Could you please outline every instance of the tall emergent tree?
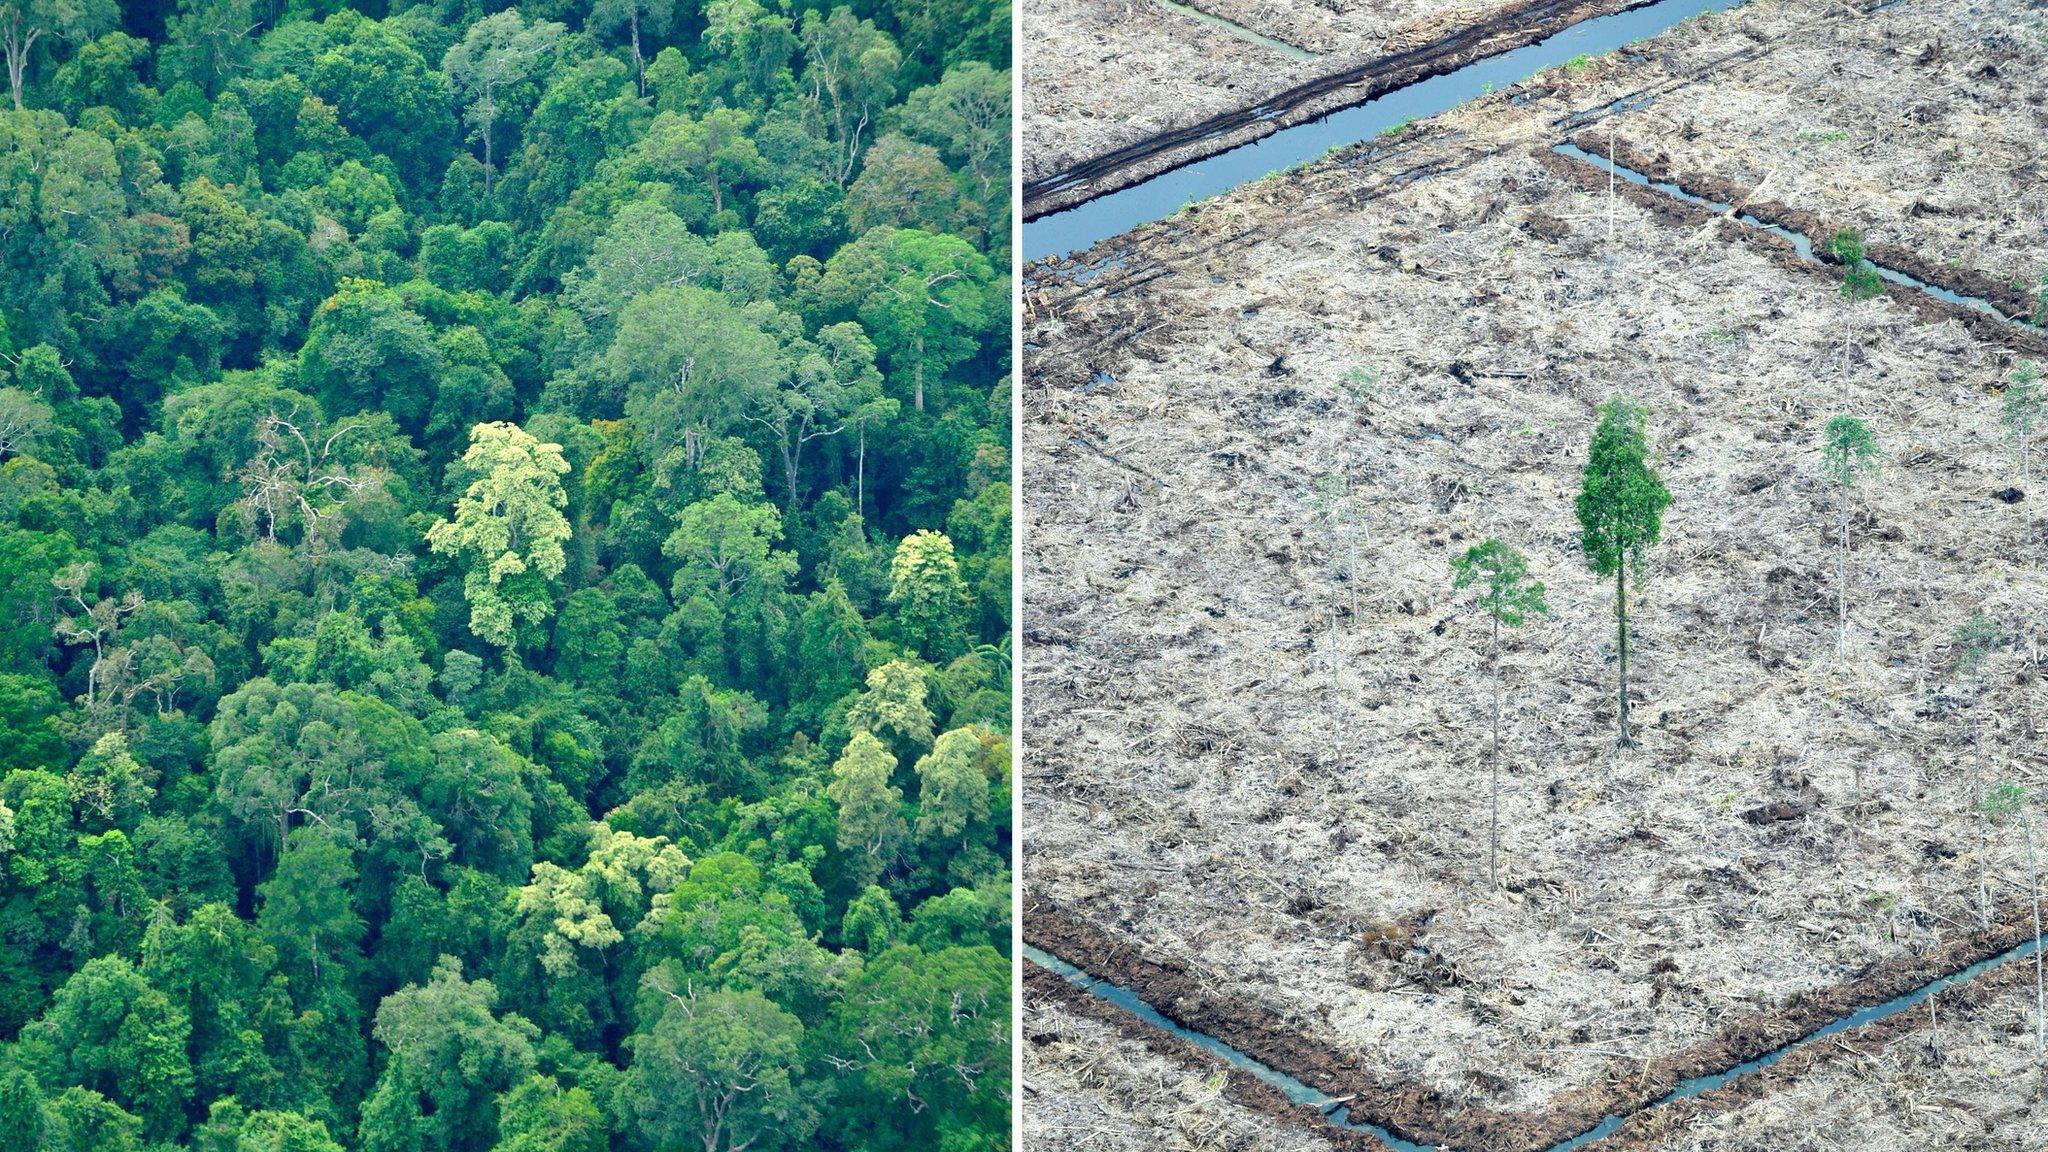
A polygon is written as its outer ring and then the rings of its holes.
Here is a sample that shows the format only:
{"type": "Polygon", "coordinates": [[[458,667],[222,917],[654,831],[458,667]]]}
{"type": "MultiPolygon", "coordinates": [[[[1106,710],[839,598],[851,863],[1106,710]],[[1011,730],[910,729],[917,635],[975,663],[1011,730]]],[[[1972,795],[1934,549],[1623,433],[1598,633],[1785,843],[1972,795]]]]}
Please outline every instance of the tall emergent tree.
{"type": "Polygon", "coordinates": [[[898,621],[906,640],[930,660],[941,663],[959,655],[966,645],[966,620],[970,597],[961,577],[953,543],[945,534],[922,529],[901,541],[891,562],[889,602],[898,606],[898,621]]]}
{"type": "Polygon", "coordinates": [[[516,10],[508,10],[480,19],[443,55],[442,70],[467,106],[463,117],[475,130],[483,146],[483,172],[486,194],[491,190],[495,171],[495,138],[505,90],[526,82],[533,75],[542,57],[555,50],[566,31],[564,25],[546,20],[527,25],[516,10]]]}
{"type": "Polygon", "coordinates": [[[1488,874],[1490,883],[1498,886],[1499,809],[1501,750],[1501,627],[1518,627],[1528,615],[1548,613],[1544,583],[1529,579],[1526,559],[1516,548],[1490,537],[1452,561],[1455,590],[1479,584],[1477,603],[1491,620],[1492,748],[1488,874]]]}
{"type": "Polygon", "coordinates": [[[631,1038],[632,1060],[623,1095],[642,1131],[657,1148],[679,1148],[695,1143],[707,1152],[734,1152],[803,1147],[817,1123],[816,1115],[801,1088],[803,1027],[801,1021],[757,991],[722,989],[675,999],[664,1007],[650,1029],[631,1038]]]}
{"type": "Polygon", "coordinates": [[[1823,434],[1823,472],[1836,489],[1839,530],[1838,577],[1838,650],[1846,650],[1847,632],[1849,505],[1856,484],[1864,476],[1875,472],[1877,467],[1877,445],[1863,420],[1843,413],[1832,418],[1825,427],[1823,434]]]}
{"type": "Polygon", "coordinates": [[[1647,409],[1618,395],[1602,403],[1576,505],[1586,563],[1596,576],[1615,578],[1619,674],[1619,745],[1634,746],[1628,722],[1626,575],[1631,567],[1641,576],[1648,551],[1661,537],[1663,511],[1671,502],[1671,494],[1650,466],[1646,431],[1647,409]]]}
{"type": "Polygon", "coordinates": [[[515,640],[516,621],[541,622],[553,611],[548,582],[560,576],[567,564],[563,546],[572,531],[563,513],[567,500],[560,478],[570,470],[559,444],[542,443],[513,423],[497,422],[476,425],[460,466],[473,478],[456,505],[454,520],[440,519],[426,533],[432,551],[456,557],[465,567],[464,593],[471,606],[471,631],[487,641],[509,651],[515,640]]]}
{"type": "Polygon", "coordinates": [[[647,31],[657,36],[666,35],[675,18],[677,7],[671,0],[597,0],[590,6],[585,28],[590,31],[609,33],[623,23],[629,26],[631,55],[637,94],[646,96],[646,60],[642,43],[643,24],[647,31]]]}
{"type": "Polygon", "coordinates": [[[120,7],[114,0],[8,0],[0,5],[0,56],[4,56],[15,111],[23,109],[24,82],[37,47],[55,40],[87,41],[120,24],[120,7]]]}

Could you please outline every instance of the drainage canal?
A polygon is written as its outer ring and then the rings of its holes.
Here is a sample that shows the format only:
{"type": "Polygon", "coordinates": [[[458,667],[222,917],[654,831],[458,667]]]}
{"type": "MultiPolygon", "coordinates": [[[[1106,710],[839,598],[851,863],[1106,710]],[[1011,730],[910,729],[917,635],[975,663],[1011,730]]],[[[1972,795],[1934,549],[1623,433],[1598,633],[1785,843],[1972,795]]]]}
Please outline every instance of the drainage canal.
{"type": "MultiPolygon", "coordinates": [[[[1626,1115],[1609,1115],[1588,1130],[1550,1146],[1543,1152],[1571,1152],[1616,1132],[1630,1116],[1718,1089],[1733,1080],[1775,1064],[1787,1054],[1837,1034],[1888,1018],[1926,1001],[1948,987],[1967,983],[2002,965],[2033,954],[2039,942],[2032,939],[1884,1002],[1859,1009],[1766,1053],[1717,1072],[1686,1079],[1669,1092],[1626,1115]]],[[[1314,1088],[1209,1035],[1188,1029],[1169,1019],[1130,990],[1092,976],[1038,948],[1026,944],[1024,956],[1092,994],[1135,1015],[1145,1023],[1179,1037],[1276,1088],[1294,1103],[1315,1107],[1334,1125],[1374,1135],[1396,1152],[1450,1152],[1401,1138],[1379,1126],[1351,1118],[1348,1109],[1314,1088]]]]}
{"type": "Polygon", "coordinates": [[[1274,133],[1263,138],[1029,222],[1024,227],[1024,259],[1066,255],[1174,213],[1188,204],[1224,193],[1240,185],[1320,157],[1336,147],[1368,139],[1410,121],[1437,114],[1579,56],[1605,53],[1663,32],[1692,16],[1733,8],[1739,0],[1662,0],[1636,9],[1584,20],[1541,41],[1475,61],[1462,68],[1382,93],[1355,106],[1274,133]]]}
{"type": "MultiPolygon", "coordinates": [[[[1624,180],[1718,214],[1729,215],[1743,225],[1767,232],[1789,242],[1802,260],[1821,264],[1811,237],[1738,210],[1731,205],[1694,194],[1671,182],[1654,180],[1645,174],[1569,143],[1553,146],[1553,152],[1605,172],[1611,172],[1624,180]]],[[[2009,323],[2038,328],[2027,318],[2008,315],[1986,299],[1962,294],[1872,261],[1866,261],[1880,277],[1890,282],[1912,288],[1947,303],[1971,309],[2009,323]]]]}
{"type": "Polygon", "coordinates": [[[1166,8],[1297,61],[1308,61],[1316,58],[1315,53],[1286,42],[1270,37],[1244,26],[1177,0],[1157,0],[1166,8]]]}

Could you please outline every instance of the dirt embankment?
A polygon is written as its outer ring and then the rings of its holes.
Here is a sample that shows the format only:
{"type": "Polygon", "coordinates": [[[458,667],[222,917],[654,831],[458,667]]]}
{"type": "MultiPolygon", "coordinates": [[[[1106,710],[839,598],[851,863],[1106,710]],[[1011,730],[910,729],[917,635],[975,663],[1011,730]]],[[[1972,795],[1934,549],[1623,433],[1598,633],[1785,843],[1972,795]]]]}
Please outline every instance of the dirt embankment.
{"type": "MultiPolygon", "coordinates": [[[[1103,0],[1046,0],[1025,10],[1024,214],[1027,221],[1125,187],[1384,93],[1539,40],[1589,18],[1640,6],[1651,0],[1514,0],[1409,15],[1397,5],[1341,6],[1349,14],[1387,12],[1348,31],[1307,39],[1330,42],[1328,54],[1310,62],[1294,61],[1162,8],[1140,20],[1130,5],[1099,7],[1103,0]],[[1366,29],[1406,13],[1413,21],[1374,35],[1366,29]]],[[[1277,39],[1288,40],[1288,21],[1275,21],[1277,39]]]]}
{"type": "Polygon", "coordinates": [[[1315,1110],[1294,1104],[1273,1087],[1193,1045],[1079,989],[1064,978],[1026,961],[1024,990],[1026,1086],[1024,1119],[1026,1149],[1076,1147],[1078,1129],[1093,1137],[1085,1145],[1145,1152],[1160,1148],[1213,1148],[1265,1152],[1384,1152],[1386,1145],[1363,1134],[1329,1125],[1315,1110]]]}

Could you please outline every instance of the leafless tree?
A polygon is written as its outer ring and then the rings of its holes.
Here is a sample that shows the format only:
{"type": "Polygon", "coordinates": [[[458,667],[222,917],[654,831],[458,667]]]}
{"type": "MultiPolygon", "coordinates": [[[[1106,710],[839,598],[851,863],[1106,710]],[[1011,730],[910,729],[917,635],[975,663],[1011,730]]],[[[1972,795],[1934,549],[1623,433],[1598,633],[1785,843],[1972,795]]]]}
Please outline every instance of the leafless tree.
{"type": "Polygon", "coordinates": [[[295,421],[271,412],[257,436],[257,453],[237,472],[244,494],[239,504],[252,531],[259,522],[266,540],[276,541],[279,526],[297,523],[303,527],[303,540],[309,551],[318,551],[325,526],[340,519],[340,503],[368,486],[368,481],[349,473],[335,456],[338,443],[364,425],[346,424],[315,443],[295,421]]]}

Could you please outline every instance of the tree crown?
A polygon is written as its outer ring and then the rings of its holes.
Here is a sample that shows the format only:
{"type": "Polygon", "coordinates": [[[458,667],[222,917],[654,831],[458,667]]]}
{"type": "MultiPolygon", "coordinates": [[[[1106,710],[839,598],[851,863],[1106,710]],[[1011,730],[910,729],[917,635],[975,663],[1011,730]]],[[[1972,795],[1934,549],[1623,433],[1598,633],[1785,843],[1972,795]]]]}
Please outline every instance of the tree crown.
{"type": "Polygon", "coordinates": [[[1660,540],[1663,512],[1671,502],[1671,494],[1649,464],[1645,407],[1617,395],[1601,405],[1575,509],[1582,528],[1581,543],[1588,565],[1598,576],[1612,575],[1625,564],[1641,569],[1645,551],[1660,540]]]}
{"type": "Polygon", "coordinates": [[[1488,538],[1452,561],[1454,590],[1463,590],[1476,584],[1481,586],[1476,600],[1481,608],[1502,624],[1510,627],[1519,626],[1530,614],[1547,614],[1546,584],[1529,578],[1526,558],[1520,551],[1496,538],[1488,538]]]}

